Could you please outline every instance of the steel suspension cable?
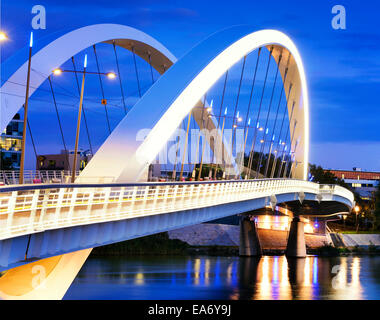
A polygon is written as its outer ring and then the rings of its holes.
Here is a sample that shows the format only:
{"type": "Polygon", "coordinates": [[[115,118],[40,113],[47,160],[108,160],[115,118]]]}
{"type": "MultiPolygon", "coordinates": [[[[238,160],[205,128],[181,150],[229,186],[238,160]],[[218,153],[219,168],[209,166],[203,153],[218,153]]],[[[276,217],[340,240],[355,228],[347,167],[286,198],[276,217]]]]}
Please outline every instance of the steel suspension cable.
{"type": "MultiPolygon", "coordinates": [[[[231,149],[231,156],[233,155],[234,143],[234,142],[236,135],[237,119],[236,119],[238,103],[239,103],[240,94],[242,82],[245,68],[246,60],[246,56],[244,56],[243,61],[243,63],[240,78],[235,106],[233,118],[233,124],[232,128],[233,132],[232,138],[231,149]]],[[[237,155],[237,151],[236,149],[236,153],[237,155]]]]}
{"type": "Polygon", "coordinates": [[[69,170],[71,170],[70,165],[68,152],[64,137],[63,130],[60,118],[56,101],[55,95],[52,84],[51,78],[49,75],[48,79],[54,104],[57,118],[60,130],[62,141],[64,148],[66,156],[66,162],[67,160],[69,170]]]}
{"type": "MultiPolygon", "coordinates": [[[[290,157],[288,157],[284,171],[284,175],[283,176],[285,179],[289,163],[289,160],[291,163],[292,159],[292,153],[293,155],[295,154],[295,150],[297,146],[297,143],[293,152],[291,150],[295,133],[296,125],[297,125],[297,121],[295,119],[294,123],[293,132],[290,141],[290,157]]],[[[290,128],[291,123],[290,121],[289,130],[290,128]]]]}
{"type": "Polygon", "coordinates": [[[254,150],[256,142],[259,124],[259,122],[261,111],[264,94],[265,91],[268,74],[269,69],[273,50],[273,46],[272,46],[269,53],[268,63],[267,65],[265,77],[262,91],[258,112],[256,120],[256,125],[254,133],[254,137],[252,141],[250,155],[248,166],[249,173],[251,174],[252,165],[253,161],[254,150]]]}
{"type": "MultiPolygon", "coordinates": [[[[288,69],[291,55],[289,54],[287,62],[285,69],[283,84],[281,87],[281,91],[279,100],[277,108],[276,115],[273,128],[273,134],[275,133],[276,129],[279,112],[280,107],[282,100],[283,93],[285,88],[286,80],[288,73],[288,69]]],[[[272,139],[270,146],[268,158],[266,164],[264,176],[267,177],[268,172],[272,153],[273,146],[275,145],[274,139],[272,139]]],[[[275,149],[274,153],[274,158],[272,166],[272,169],[275,164],[276,160],[276,155],[277,149],[275,149]]]]}
{"type": "MultiPolygon", "coordinates": [[[[217,127],[217,132],[219,129],[220,121],[223,107],[225,94],[226,89],[226,85],[228,77],[228,71],[227,69],[225,76],[222,94],[221,101],[218,118],[217,127]]],[[[215,157],[215,164],[214,179],[216,179],[217,170],[218,168],[217,160],[215,157]]],[[[213,159],[215,156],[215,149],[216,145],[214,142],[214,148],[213,159]]],[[[223,136],[221,136],[221,144],[223,147],[223,136]]],[[[222,160],[223,158],[223,150],[219,150],[222,152],[222,160]]],[[[211,169],[211,171],[213,167],[212,165],[211,169]]]]}
{"type": "MultiPolygon", "coordinates": [[[[279,150],[281,147],[281,142],[282,144],[281,138],[284,122],[287,113],[288,107],[288,103],[286,99],[285,100],[285,107],[284,109],[282,121],[279,134],[277,141],[275,145],[275,155],[271,171],[270,178],[274,178],[275,170],[277,166],[277,156],[281,157],[280,156],[280,154],[279,150]]],[[[290,99],[290,96],[292,87],[292,83],[290,83],[289,86],[288,94],[287,95],[288,99],[290,99]]],[[[285,86],[286,77],[288,73],[288,68],[285,72],[285,78],[284,82],[283,91],[285,86]]],[[[282,100],[282,95],[281,95],[278,108],[279,107],[282,100]]]]}
{"type": "Polygon", "coordinates": [[[150,70],[152,83],[153,85],[155,81],[154,80],[153,69],[151,61],[151,56],[149,52],[148,53],[148,57],[150,68],[150,70]]]}
{"type": "MultiPolygon", "coordinates": [[[[90,136],[87,123],[86,115],[85,111],[84,104],[82,104],[83,117],[84,119],[86,130],[87,135],[90,149],[92,155],[94,154],[93,151],[90,136]]],[[[80,87],[77,73],[76,68],[74,57],[71,58],[74,70],[75,77],[78,91],[79,95],[80,95],[81,88],[80,87]]]]}
{"type": "MultiPolygon", "coordinates": [[[[293,103],[291,113],[289,120],[289,125],[286,132],[284,139],[285,142],[287,138],[289,133],[292,120],[295,105],[295,101],[293,101],[293,103]]],[[[277,177],[280,177],[281,175],[282,170],[283,166],[284,159],[286,155],[286,144],[284,144],[284,146],[282,150],[282,159],[280,169],[277,177]]],[[[291,144],[290,146],[290,152],[291,150],[291,144]]]]}
{"type": "MultiPolygon", "coordinates": [[[[276,71],[275,78],[273,86],[270,100],[265,124],[263,134],[263,143],[261,144],[259,161],[257,165],[256,176],[258,179],[258,175],[261,168],[262,160],[264,156],[266,142],[266,134],[267,136],[269,130],[268,125],[269,117],[272,105],[275,90],[277,82],[280,65],[282,57],[280,53],[278,67],[277,66],[276,71]]],[[[271,142],[273,139],[273,134],[272,137],[271,142]]]]}
{"type": "Polygon", "coordinates": [[[131,48],[133,56],[135,71],[137,82],[139,95],[140,99],[142,95],[141,96],[141,91],[138,72],[137,66],[136,57],[133,45],[131,48]]]}
{"type": "Polygon", "coordinates": [[[113,40],[113,46],[116,63],[118,75],[120,87],[122,98],[123,105],[125,114],[127,114],[125,99],[122,83],[118,58],[116,47],[115,40],[113,40]]]}
{"type": "Polygon", "coordinates": [[[94,43],[93,47],[98,73],[99,82],[102,96],[102,103],[104,106],[107,123],[109,134],[111,133],[110,123],[109,120],[107,108],[107,103],[105,97],[103,85],[101,76],[99,64],[96,48],[95,44],[94,43]]]}
{"type": "MultiPolygon", "coordinates": [[[[248,132],[247,124],[248,122],[250,110],[252,102],[253,95],[256,79],[258,67],[259,62],[262,48],[260,47],[258,50],[258,52],[255,69],[250,92],[250,97],[249,99],[247,111],[245,119],[244,130],[245,131],[247,130],[247,132],[245,132],[245,134],[247,137],[248,132]]],[[[243,164],[244,167],[245,150],[246,146],[246,138],[245,141],[242,152],[243,164]]]]}

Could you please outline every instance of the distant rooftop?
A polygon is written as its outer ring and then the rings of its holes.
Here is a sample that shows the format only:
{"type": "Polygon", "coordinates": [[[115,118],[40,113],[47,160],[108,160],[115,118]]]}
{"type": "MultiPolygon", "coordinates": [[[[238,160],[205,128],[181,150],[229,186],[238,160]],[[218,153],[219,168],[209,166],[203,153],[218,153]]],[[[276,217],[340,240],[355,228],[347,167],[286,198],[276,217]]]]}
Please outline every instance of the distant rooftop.
{"type": "Polygon", "coordinates": [[[353,168],[357,170],[324,170],[330,172],[334,174],[337,178],[343,179],[347,179],[368,180],[380,180],[380,172],[361,171],[361,169],[353,168]]]}

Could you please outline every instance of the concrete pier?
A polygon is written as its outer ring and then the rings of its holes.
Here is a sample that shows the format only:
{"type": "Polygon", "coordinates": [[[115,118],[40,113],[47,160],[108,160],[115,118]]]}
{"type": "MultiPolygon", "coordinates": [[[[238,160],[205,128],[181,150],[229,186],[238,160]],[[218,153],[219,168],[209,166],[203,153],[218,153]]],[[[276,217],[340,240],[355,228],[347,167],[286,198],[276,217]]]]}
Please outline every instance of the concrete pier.
{"type": "Polygon", "coordinates": [[[243,217],[240,221],[240,233],[239,256],[262,256],[262,251],[258,235],[256,228],[255,222],[250,220],[249,217],[243,217]]]}
{"type": "Polygon", "coordinates": [[[304,231],[304,223],[300,221],[299,217],[294,217],[291,223],[288,239],[286,251],[285,253],[287,257],[293,257],[297,258],[306,257],[306,247],[304,231]]]}

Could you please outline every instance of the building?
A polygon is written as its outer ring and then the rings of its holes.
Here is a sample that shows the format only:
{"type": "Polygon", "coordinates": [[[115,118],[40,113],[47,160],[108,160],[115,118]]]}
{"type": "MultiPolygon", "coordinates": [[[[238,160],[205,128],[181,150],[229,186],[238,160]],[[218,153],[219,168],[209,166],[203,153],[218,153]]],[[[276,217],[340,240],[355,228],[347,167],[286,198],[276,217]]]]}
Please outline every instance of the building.
{"type": "Polygon", "coordinates": [[[14,170],[20,168],[21,152],[22,145],[23,127],[23,120],[20,119],[20,115],[17,113],[10,122],[6,128],[1,134],[0,139],[0,166],[1,170],[14,170]]]}
{"type": "MultiPolygon", "coordinates": [[[[36,170],[70,170],[73,168],[74,158],[74,150],[70,150],[66,151],[62,149],[60,154],[52,154],[38,155],[37,157],[36,170]]],[[[78,153],[76,165],[77,170],[82,170],[92,158],[92,154],[87,150],[85,151],[79,150],[78,153]]]]}
{"type": "Polygon", "coordinates": [[[373,196],[376,191],[377,187],[380,182],[380,172],[375,172],[363,171],[359,168],[353,168],[353,171],[341,170],[326,170],[334,174],[337,178],[341,179],[355,190],[360,195],[363,200],[370,200],[373,196]]]}

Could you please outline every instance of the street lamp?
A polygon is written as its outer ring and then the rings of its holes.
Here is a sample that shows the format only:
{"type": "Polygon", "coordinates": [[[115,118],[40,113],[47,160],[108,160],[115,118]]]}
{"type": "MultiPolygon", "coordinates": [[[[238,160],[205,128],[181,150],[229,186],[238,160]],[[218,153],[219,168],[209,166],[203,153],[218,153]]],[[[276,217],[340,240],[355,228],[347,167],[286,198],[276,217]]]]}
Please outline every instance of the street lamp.
{"type": "Polygon", "coordinates": [[[360,207],[356,205],[354,208],[354,210],[356,214],[356,232],[358,232],[358,214],[360,210],[360,207]]]}
{"type": "Polygon", "coordinates": [[[26,92],[25,96],[24,109],[23,130],[22,143],[21,152],[20,167],[19,180],[19,184],[23,184],[24,180],[23,178],[24,173],[25,155],[26,130],[28,119],[27,120],[28,115],[28,111],[29,91],[30,84],[31,66],[32,55],[33,39],[33,33],[32,31],[30,35],[29,50],[28,64],[27,75],[26,92]]]}
{"type": "Polygon", "coordinates": [[[64,72],[77,73],[81,73],[83,74],[82,78],[82,82],[80,96],[80,100],[79,104],[77,124],[76,131],[76,136],[74,152],[74,160],[72,168],[72,174],[71,181],[73,184],[75,180],[76,170],[77,157],[79,138],[80,128],[81,116],[83,104],[84,89],[85,79],[85,75],[88,74],[106,75],[109,79],[114,79],[116,78],[116,74],[112,72],[104,73],[94,72],[90,72],[86,71],[87,65],[87,55],[86,53],[84,60],[84,66],[83,71],[67,70],[63,70],[59,68],[54,69],[53,72],[54,75],[60,75],[64,72]]]}

